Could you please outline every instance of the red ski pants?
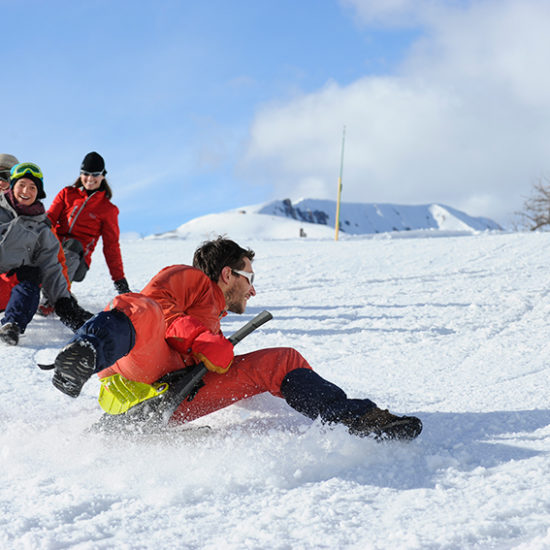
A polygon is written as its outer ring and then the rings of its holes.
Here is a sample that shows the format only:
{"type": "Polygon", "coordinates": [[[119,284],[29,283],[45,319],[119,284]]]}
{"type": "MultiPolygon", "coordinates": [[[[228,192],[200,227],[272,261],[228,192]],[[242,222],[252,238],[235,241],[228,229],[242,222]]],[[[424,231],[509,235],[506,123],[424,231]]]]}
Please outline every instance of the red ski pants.
{"type": "Polygon", "coordinates": [[[5,310],[9,301],[13,287],[18,284],[18,280],[16,275],[9,276],[5,273],[0,275],[0,311],[5,310]]]}
{"type": "Polygon", "coordinates": [[[221,409],[244,399],[264,392],[268,392],[277,397],[282,397],[280,390],[281,384],[286,375],[291,371],[300,368],[312,368],[299,352],[292,348],[268,348],[241,355],[236,355],[230,369],[224,374],[209,372],[203,378],[205,384],[198,392],[191,402],[183,401],[172,418],[180,422],[187,422],[221,409]]]}
{"type": "MultiPolygon", "coordinates": [[[[299,352],[292,348],[270,348],[236,356],[230,369],[224,374],[209,372],[202,378],[205,383],[191,402],[183,401],[172,418],[181,422],[187,422],[221,409],[246,398],[265,392],[281,398],[280,388],[282,381],[290,371],[301,368],[312,368],[299,352]]],[[[166,343],[164,317],[160,306],[153,300],[140,294],[130,293],[117,296],[110,305],[109,309],[114,308],[121,310],[130,318],[135,330],[135,344],[128,354],[120,359],[112,366],[99,372],[100,379],[118,372],[129,379],[149,383],[156,381],[165,374],[185,366],[180,355],[166,343]]]]}

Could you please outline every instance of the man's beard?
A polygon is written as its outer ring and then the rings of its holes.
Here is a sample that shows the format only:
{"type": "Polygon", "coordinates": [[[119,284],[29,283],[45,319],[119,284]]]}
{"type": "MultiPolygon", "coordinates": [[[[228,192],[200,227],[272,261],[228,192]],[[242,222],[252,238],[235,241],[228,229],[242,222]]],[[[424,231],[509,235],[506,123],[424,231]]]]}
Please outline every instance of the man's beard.
{"type": "Polygon", "coordinates": [[[235,291],[232,290],[227,293],[226,298],[226,306],[228,311],[239,314],[243,314],[246,307],[246,303],[244,299],[238,300],[235,291]]]}

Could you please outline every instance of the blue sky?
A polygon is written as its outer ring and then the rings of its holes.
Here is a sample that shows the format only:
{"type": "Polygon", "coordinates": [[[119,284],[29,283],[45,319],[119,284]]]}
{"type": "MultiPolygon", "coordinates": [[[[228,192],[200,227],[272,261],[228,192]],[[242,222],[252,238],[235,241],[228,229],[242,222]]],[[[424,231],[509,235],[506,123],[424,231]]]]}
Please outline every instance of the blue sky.
{"type": "Polygon", "coordinates": [[[550,77],[546,76],[550,41],[550,5],[546,1],[318,0],[86,1],[2,1],[2,58],[6,75],[1,94],[4,107],[1,151],[38,163],[44,170],[48,204],[60,188],[75,181],[83,155],[94,149],[105,157],[122,230],[147,234],[169,230],[197,216],[286,197],[336,198],[342,128],[347,126],[343,201],[353,202],[442,203],[506,224],[530,190],[534,180],[548,173],[550,160],[550,77]]]}

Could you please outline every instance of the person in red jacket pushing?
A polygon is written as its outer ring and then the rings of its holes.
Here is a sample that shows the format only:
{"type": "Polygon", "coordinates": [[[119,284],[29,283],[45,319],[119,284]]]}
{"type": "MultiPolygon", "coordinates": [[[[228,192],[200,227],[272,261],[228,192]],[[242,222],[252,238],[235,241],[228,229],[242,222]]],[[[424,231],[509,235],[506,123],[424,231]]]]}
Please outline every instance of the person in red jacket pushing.
{"type": "MultiPolygon", "coordinates": [[[[130,291],[124,272],[119,242],[118,208],[111,202],[112,191],[105,177],[107,172],[103,157],[96,152],[90,152],[83,159],[80,170],[80,175],[73,185],[65,187],[57,194],[47,212],[49,218],[63,246],[70,281],[80,282],[84,279],[91,264],[92,254],[100,236],[103,242],[103,251],[116,291],[120,294],[130,291]]],[[[48,314],[48,308],[41,306],[41,313],[48,314]]]]}
{"type": "Polygon", "coordinates": [[[319,418],[326,424],[342,423],[353,435],[413,439],[421,432],[422,424],[418,418],[410,416],[399,417],[378,408],[370,399],[349,399],[342,389],[318,375],[298,351],[286,347],[265,349],[234,356],[232,343],[221,333],[220,320],[229,311],[240,314],[244,313],[248,300],[256,295],[252,265],[254,251],[242,248],[232,240],[221,238],[203,243],[194,253],[193,266],[175,265],[164,268],[146,286],[141,293],[130,293],[116,296],[106,309],[88,320],[56,357],[52,382],[57,389],[72,397],[77,397],[86,381],[96,372],[101,379],[117,373],[131,380],[150,384],[168,373],[202,361],[208,370],[203,379],[204,383],[192,401],[184,400],[173,414],[171,421],[188,422],[264,391],[283,398],[291,407],[312,419],[319,418]]]}

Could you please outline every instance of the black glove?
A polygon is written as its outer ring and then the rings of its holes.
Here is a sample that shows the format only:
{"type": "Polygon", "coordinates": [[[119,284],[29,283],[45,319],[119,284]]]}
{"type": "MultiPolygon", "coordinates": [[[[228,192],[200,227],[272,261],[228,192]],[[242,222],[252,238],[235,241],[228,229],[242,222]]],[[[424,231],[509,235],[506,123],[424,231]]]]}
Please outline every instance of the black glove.
{"type": "Polygon", "coordinates": [[[117,290],[118,294],[122,294],[131,292],[127,281],[125,277],[114,282],[115,289],[117,290]]]}
{"type": "Polygon", "coordinates": [[[71,297],[65,297],[59,298],[55,304],[55,311],[64,325],[75,331],[83,325],[87,320],[94,315],[80,307],[75,299],[72,295],[71,297]]]}
{"type": "Polygon", "coordinates": [[[38,286],[41,282],[41,278],[40,271],[39,267],[35,266],[23,265],[19,267],[11,270],[6,274],[9,276],[15,274],[19,282],[28,281],[37,285],[38,286]]]}

